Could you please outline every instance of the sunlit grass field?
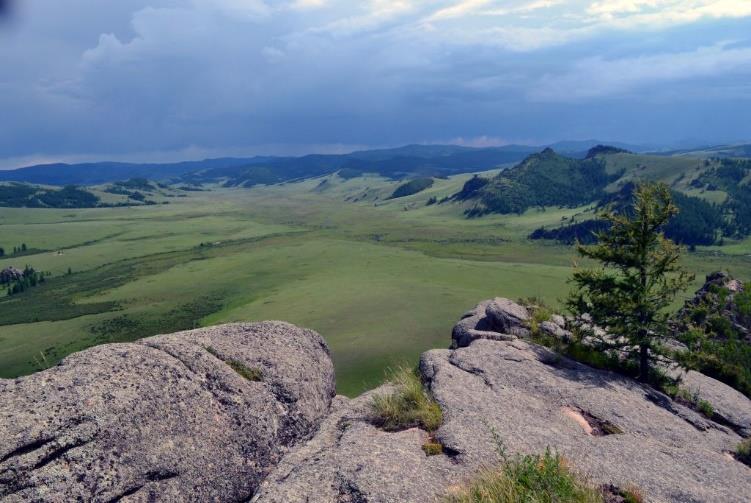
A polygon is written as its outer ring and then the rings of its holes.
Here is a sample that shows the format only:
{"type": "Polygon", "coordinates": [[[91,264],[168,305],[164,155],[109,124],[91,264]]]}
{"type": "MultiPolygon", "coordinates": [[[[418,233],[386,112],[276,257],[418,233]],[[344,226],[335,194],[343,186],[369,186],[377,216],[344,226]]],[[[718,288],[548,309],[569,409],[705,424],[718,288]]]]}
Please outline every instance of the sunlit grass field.
{"type": "MultiPolygon", "coordinates": [[[[0,301],[0,377],[14,377],[49,366],[68,354],[98,343],[127,341],[160,333],[226,322],[281,319],[315,329],[325,337],[333,351],[340,393],[354,395],[380,382],[385,366],[414,361],[424,349],[448,346],[452,325],[464,311],[483,299],[493,296],[521,297],[538,296],[555,305],[565,296],[575,256],[572,248],[527,240],[526,235],[541,225],[553,226],[590,208],[534,210],[520,216],[491,216],[479,219],[465,219],[460,206],[452,203],[425,205],[430,196],[440,200],[458,190],[470,174],[439,181],[423,193],[400,199],[387,199],[399,183],[375,177],[344,180],[334,177],[253,189],[220,189],[194,193],[162,206],[76,210],[0,209],[0,245],[7,250],[24,243],[38,253],[0,260],[0,267],[29,265],[54,274],[48,284],[0,301]]],[[[751,244],[747,241],[709,249],[685,257],[686,265],[698,274],[696,285],[709,271],[724,268],[742,278],[751,278],[751,244]]]]}

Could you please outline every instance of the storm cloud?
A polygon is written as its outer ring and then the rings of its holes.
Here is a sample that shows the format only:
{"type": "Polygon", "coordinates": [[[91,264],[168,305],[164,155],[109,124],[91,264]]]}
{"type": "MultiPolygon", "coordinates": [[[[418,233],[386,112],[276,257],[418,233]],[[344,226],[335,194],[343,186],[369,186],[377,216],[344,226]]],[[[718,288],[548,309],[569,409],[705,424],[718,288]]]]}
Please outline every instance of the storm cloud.
{"type": "Polygon", "coordinates": [[[709,142],[751,139],[751,2],[743,0],[573,0],[465,1],[223,0],[25,0],[0,25],[0,158],[11,160],[94,158],[173,158],[260,153],[295,153],[421,142],[457,142],[469,144],[541,143],[563,139],[596,138],[655,144],[694,138],[709,142]]]}

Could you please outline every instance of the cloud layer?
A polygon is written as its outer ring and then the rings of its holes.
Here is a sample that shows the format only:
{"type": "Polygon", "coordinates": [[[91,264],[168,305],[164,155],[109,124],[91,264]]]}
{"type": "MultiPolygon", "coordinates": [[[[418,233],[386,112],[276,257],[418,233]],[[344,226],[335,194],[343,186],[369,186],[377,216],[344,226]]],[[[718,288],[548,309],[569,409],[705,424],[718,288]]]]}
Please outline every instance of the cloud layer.
{"type": "Polygon", "coordinates": [[[299,150],[302,146],[381,145],[452,140],[482,144],[489,138],[545,142],[554,139],[596,137],[655,143],[690,137],[711,141],[751,138],[751,2],[744,0],[393,0],[120,0],[111,3],[94,0],[28,0],[14,9],[11,21],[0,24],[0,110],[0,157],[93,155],[126,157],[168,152],[180,154],[299,150]]]}

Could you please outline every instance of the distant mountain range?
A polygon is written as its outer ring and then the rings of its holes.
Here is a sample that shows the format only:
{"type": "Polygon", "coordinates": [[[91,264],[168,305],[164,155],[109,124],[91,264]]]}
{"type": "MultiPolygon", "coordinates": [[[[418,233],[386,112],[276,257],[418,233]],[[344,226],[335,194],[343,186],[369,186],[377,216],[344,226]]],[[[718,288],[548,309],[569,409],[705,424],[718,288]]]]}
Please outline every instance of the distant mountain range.
{"type": "MultiPolygon", "coordinates": [[[[219,182],[231,186],[251,186],[319,176],[338,171],[345,177],[359,176],[364,173],[374,173],[393,178],[416,176],[447,176],[455,174],[493,169],[501,166],[520,162],[531,154],[541,151],[545,146],[508,145],[499,147],[475,148],[452,145],[409,145],[397,148],[361,151],[339,155],[309,155],[301,157],[280,157],[262,156],[247,158],[223,158],[173,163],[136,163],[102,162],[71,164],[62,163],[37,165],[11,170],[0,171],[0,181],[12,181],[53,185],[94,185],[136,178],[183,181],[198,183],[219,182]]],[[[604,142],[589,140],[560,142],[549,146],[574,158],[583,157],[590,148],[604,142]]],[[[644,147],[610,142],[609,145],[634,151],[645,151],[644,147]]]]}

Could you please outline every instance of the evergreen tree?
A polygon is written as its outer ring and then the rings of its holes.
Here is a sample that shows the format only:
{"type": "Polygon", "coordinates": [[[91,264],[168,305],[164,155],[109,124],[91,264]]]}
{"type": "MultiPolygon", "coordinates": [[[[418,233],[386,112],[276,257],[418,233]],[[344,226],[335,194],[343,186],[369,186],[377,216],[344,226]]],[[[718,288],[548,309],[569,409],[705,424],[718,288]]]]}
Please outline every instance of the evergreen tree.
{"type": "Polygon", "coordinates": [[[572,281],[575,287],[567,302],[570,309],[577,315],[589,314],[594,322],[607,330],[609,337],[604,343],[606,347],[631,348],[630,358],[638,361],[640,381],[648,381],[650,373],[650,358],[659,352],[659,339],[667,333],[667,315],[664,311],[671,303],[675,295],[687,286],[693,278],[679,264],[680,248],[664,236],[663,229],[678,211],[672,200],[669,188],[663,184],[640,184],[634,190],[632,207],[618,213],[611,210],[604,211],[601,217],[610,223],[610,230],[596,234],[599,242],[588,246],[578,245],[578,251],[583,257],[600,262],[602,266],[595,268],[575,269],[572,281]]]}

